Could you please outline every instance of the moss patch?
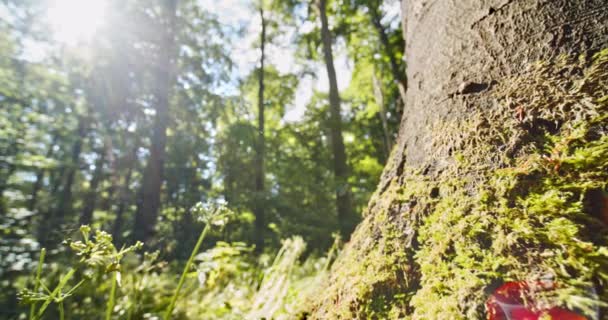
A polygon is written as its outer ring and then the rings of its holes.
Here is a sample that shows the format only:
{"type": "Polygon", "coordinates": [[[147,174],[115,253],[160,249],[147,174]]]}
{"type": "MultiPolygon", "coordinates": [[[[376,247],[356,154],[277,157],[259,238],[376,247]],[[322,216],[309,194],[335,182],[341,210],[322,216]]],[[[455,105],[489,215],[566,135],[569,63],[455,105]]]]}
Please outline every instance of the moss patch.
{"type": "Polygon", "coordinates": [[[372,198],[364,221],[355,232],[350,243],[334,266],[331,277],[313,309],[313,317],[327,319],[339,318],[392,319],[485,319],[484,301],[496,286],[505,281],[553,279],[559,287],[551,292],[537,292],[538,307],[561,305],[591,315],[607,301],[608,262],[607,231],[595,206],[608,188],[608,49],[590,59],[561,56],[553,61],[537,63],[518,76],[501,82],[483,97],[483,101],[460,97],[472,112],[465,118],[435,124],[434,154],[423,169],[404,167],[400,176],[395,178],[372,198]]]}

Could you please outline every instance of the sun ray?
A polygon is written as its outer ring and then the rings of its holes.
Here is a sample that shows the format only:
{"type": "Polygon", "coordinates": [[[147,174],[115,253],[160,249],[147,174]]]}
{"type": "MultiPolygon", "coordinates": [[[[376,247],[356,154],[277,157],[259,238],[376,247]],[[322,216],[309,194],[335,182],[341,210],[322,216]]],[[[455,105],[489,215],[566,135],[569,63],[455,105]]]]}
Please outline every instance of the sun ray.
{"type": "Polygon", "coordinates": [[[48,18],[53,34],[54,40],[70,45],[74,45],[84,41],[90,41],[102,24],[104,20],[106,5],[106,0],[55,0],[49,5],[48,18]]]}

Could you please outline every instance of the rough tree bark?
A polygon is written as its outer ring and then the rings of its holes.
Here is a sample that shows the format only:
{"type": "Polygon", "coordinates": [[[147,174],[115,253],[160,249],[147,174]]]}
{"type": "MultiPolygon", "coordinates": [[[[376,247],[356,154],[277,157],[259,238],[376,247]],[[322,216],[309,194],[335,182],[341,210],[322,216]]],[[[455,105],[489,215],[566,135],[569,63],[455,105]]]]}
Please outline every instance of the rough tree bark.
{"type": "Polygon", "coordinates": [[[261,21],[260,44],[260,68],[258,74],[258,124],[257,133],[258,137],[255,158],[255,197],[254,201],[255,229],[255,243],[257,252],[262,252],[264,245],[264,238],[266,223],[264,208],[265,204],[264,179],[265,137],[265,116],[264,97],[265,83],[264,85],[266,29],[266,23],[264,13],[263,5],[261,2],[259,12],[261,21]]]}
{"type": "Polygon", "coordinates": [[[311,319],[484,319],[488,316],[484,303],[496,287],[505,281],[536,281],[548,278],[558,283],[554,290],[565,293],[561,298],[551,298],[549,305],[566,307],[586,314],[589,319],[597,317],[598,304],[590,300],[608,300],[603,272],[608,266],[606,227],[598,216],[607,210],[596,208],[606,201],[608,173],[608,50],[601,51],[608,46],[608,6],[605,0],[448,0],[444,1],[403,0],[404,35],[407,39],[408,85],[405,108],[397,143],[361,223],[337,260],[321,294],[312,298],[311,319]],[[588,306],[568,298],[574,295],[590,298],[588,306]]]}
{"type": "Polygon", "coordinates": [[[173,73],[175,52],[175,34],[177,7],[177,0],[167,0],[163,2],[162,9],[164,21],[161,42],[159,48],[159,55],[156,70],[155,108],[156,112],[149,158],[143,176],[142,186],[138,196],[133,234],[135,239],[144,242],[148,240],[153,236],[160,208],[161,189],[163,181],[164,162],[166,153],[165,149],[167,137],[166,131],[169,121],[169,100],[174,81],[173,73]]]}
{"type": "Polygon", "coordinates": [[[321,22],[321,36],[324,58],[328,76],[329,83],[330,127],[330,136],[333,158],[333,162],[336,191],[336,197],[337,215],[341,234],[344,239],[348,239],[355,225],[356,221],[355,215],[353,209],[351,191],[348,181],[349,171],[342,132],[342,123],[340,105],[340,100],[335,69],[333,60],[332,45],[332,37],[328,26],[327,9],[327,0],[318,0],[317,5],[321,22]]]}

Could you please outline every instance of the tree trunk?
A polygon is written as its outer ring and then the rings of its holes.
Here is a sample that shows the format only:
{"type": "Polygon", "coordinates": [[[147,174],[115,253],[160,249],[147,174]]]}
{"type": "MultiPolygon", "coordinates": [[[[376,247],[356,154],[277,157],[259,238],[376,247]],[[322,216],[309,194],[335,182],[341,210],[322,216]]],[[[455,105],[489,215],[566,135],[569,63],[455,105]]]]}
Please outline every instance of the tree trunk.
{"type": "Polygon", "coordinates": [[[600,319],[598,301],[608,301],[605,279],[602,275],[608,267],[606,225],[601,222],[601,203],[605,203],[608,177],[608,101],[607,97],[608,58],[608,44],[608,12],[605,0],[536,0],[448,1],[404,0],[404,34],[407,39],[408,88],[404,113],[397,141],[376,192],[370,201],[365,217],[333,266],[332,271],[310,312],[313,319],[489,319],[499,319],[500,311],[485,303],[497,287],[508,281],[524,281],[531,286],[541,279],[552,284],[526,297],[537,318],[557,306],[575,311],[591,319],[600,319]],[[540,296],[546,297],[545,305],[540,304],[540,296]]]}
{"type": "Polygon", "coordinates": [[[51,187],[50,193],[51,197],[53,197],[57,195],[61,188],[61,187],[63,180],[64,174],[66,170],[65,166],[62,165],[58,167],[60,168],[54,168],[54,169],[50,171],[49,176],[51,187]]]}
{"type": "Polygon", "coordinates": [[[79,225],[88,225],[92,222],[93,214],[96,205],[97,199],[98,187],[101,182],[103,178],[103,168],[105,164],[106,160],[106,156],[111,152],[109,142],[109,137],[107,137],[106,140],[101,148],[98,153],[98,157],[95,163],[95,168],[90,182],[89,189],[86,196],[83,210],[79,220],[79,225]]]}
{"type": "Polygon", "coordinates": [[[108,152],[106,161],[109,172],[110,172],[108,177],[109,185],[106,190],[107,190],[107,195],[99,205],[99,208],[104,211],[114,212],[114,206],[116,199],[116,194],[119,190],[120,178],[120,169],[119,164],[115,157],[113,153],[114,147],[111,138],[108,142],[109,144],[107,148],[108,152]]]}
{"type": "Polygon", "coordinates": [[[144,172],[142,186],[138,197],[134,228],[133,232],[135,239],[144,242],[153,237],[160,208],[161,187],[163,182],[164,163],[166,151],[166,131],[169,120],[169,102],[174,75],[175,39],[177,0],[166,0],[163,5],[163,15],[166,20],[166,24],[162,41],[159,51],[159,60],[156,66],[156,101],[155,108],[156,112],[149,158],[144,172]]]}
{"type": "Polygon", "coordinates": [[[388,128],[388,123],[386,106],[384,102],[384,98],[382,90],[382,85],[377,76],[374,69],[372,76],[372,82],[374,91],[374,95],[376,103],[380,109],[378,113],[380,118],[383,132],[385,156],[387,160],[392,149],[392,138],[388,128]]]}
{"type": "Polygon", "coordinates": [[[407,81],[404,70],[400,66],[394,54],[394,49],[390,42],[384,26],[381,21],[382,18],[379,9],[379,5],[369,10],[371,17],[372,23],[378,34],[380,41],[385,52],[385,55],[389,57],[390,66],[390,70],[396,84],[397,84],[400,96],[403,103],[405,104],[406,99],[407,81]]]}
{"type": "Polygon", "coordinates": [[[125,175],[123,184],[121,189],[118,193],[118,206],[115,219],[112,230],[113,237],[117,243],[121,243],[124,219],[124,212],[131,198],[130,187],[132,177],[137,164],[137,153],[140,146],[139,138],[135,132],[135,140],[132,151],[127,157],[125,162],[127,166],[127,171],[125,175]]]}
{"type": "Polygon", "coordinates": [[[255,158],[255,196],[254,213],[256,218],[255,223],[255,243],[257,252],[262,252],[264,245],[264,238],[266,223],[264,207],[265,203],[264,178],[265,138],[265,122],[264,115],[265,110],[264,103],[264,74],[266,31],[266,23],[264,13],[263,4],[260,4],[259,12],[261,20],[260,47],[260,68],[258,74],[259,87],[258,96],[258,128],[257,132],[258,136],[255,158]]]}
{"type": "Polygon", "coordinates": [[[357,221],[353,211],[351,191],[348,181],[349,171],[342,132],[342,123],[340,105],[340,100],[335,69],[334,66],[332,48],[332,38],[329,30],[328,21],[326,10],[327,0],[319,0],[317,3],[321,21],[321,34],[324,57],[329,83],[330,134],[333,157],[333,161],[336,195],[337,214],[340,227],[340,233],[344,239],[348,239],[357,221]]]}
{"type": "Polygon", "coordinates": [[[76,139],[72,147],[70,164],[65,173],[65,180],[61,192],[58,206],[55,215],[59,223],[63,222],[63,218],[71,213],[72,207],[72,188],[75,178],[76,173],[79,169],[80,165],[80,157],[82,150],[83,140],[88,129],[88,120],[83,116],[79,117],[76,139]]]}

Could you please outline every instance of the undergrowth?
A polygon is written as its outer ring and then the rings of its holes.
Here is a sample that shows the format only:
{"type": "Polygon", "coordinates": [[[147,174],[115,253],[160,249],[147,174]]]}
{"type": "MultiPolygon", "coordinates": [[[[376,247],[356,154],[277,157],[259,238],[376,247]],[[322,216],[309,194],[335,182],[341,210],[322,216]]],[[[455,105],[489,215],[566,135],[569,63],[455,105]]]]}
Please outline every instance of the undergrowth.
{"type": "Polygon", "coordinates": [[[192,211],[206,224],[193,250],[190,258],[182,268],[180,277],[177,269],[160,260],[158,251],[140,253],[143,243],[118,249],[114,246],[112,237],[101,229],[93,232],[89,226],[81,226],[79,241],[67,240],[63,242],[74,253],[71,262],[50,262],[46,257],[46,250],[42,249],[35,275],[25,283],[19,295],[22,304],[31,306],[28,314],[24,308],[20,318],[29,319],[173,319],[285,319],[304,314],[308,301],[325,277],[331,261],[339,246],[339,238],[326,257],[310,257],[302,261],[301,257],[306,245],[300,236],[284,240],[282,247],[273,259],[268,253],[258,257],[253,254],[253,248],[239,242],[233,243],[218,242],[214,247],[198,253],[207,233],[220,230],[232,218],[232,212],[224,207],[197,205],[192,211]]]}

